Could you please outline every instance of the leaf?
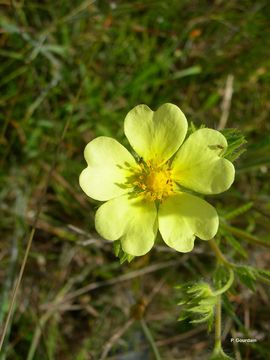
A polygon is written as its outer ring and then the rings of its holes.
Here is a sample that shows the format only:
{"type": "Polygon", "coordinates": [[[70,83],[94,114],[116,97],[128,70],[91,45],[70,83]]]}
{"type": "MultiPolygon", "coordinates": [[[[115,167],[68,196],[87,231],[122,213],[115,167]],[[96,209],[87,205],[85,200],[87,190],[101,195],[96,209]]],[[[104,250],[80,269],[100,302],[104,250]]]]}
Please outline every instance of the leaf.
{"type": "Polygon", "coordinates": [[[249,202],[231,211],[224,215],[224,219],[229,220],[233,219],[241,215],[242,215],[248,211],[253,207],[253,202],[249,202]]]}
{"type": "Polygon", "coordinates": [[[240,243],[230,234],[227,233],[224,235],[229,244],[233,247],[235,251],[245,258],[249,257],[248,256],[247,253],[240,243]]]}
{"type": "Polygon", "coordinates": [[[244,136],[240,130],[236,129],[225,129],[220,132],[226,137],[228,143],[228,147],[223,155],[223,157],[233,162],[234,161],[244,152],[247,150],[243,147],[243,145],[248,142],[246,141],[244,136]]]}
{"type": "Polygon", "coordinates": [[[255,272],[253,268],[248,266],[238,266],[234,268],[241,282],[250,289],[255,292],[256,290],[255,285],[256,277],[255,272]]]}
{"type": "Polygon", "coordinates": [[[255,286],[255,282],[258,278],[258,280],[262,279],[268,282],[270,282],[270,271],[268,270],[253,267],[249,266],[238,266],[234,268],[241,282],[253,291],[257,290],[256,289],[255,286]]]}
{"type": "Polygon", "coordinates": [[[197,126],[191,121],[188,128],[186,137],[188,138],[191,134],[200,129],[202,129],[206,127],[204,126],[206,125],[202,124],[199,126],[197,126]]]}
{"type": "Polygon", "coordinates": [[[269,277],[270,279],[270,271],[269,270],[261,269],[255,269],[258,275],[259,274],[263,276],[269,277]]]}
{"type": "Polygon", "coordinates": [[[182,78],[188,76],[196,75],[200,73],[201,73],[202,70],[200,66],[194,66],[181,70],[174,72],[173,77],[171,77],[175,80],[176,79],[182,78]]]}

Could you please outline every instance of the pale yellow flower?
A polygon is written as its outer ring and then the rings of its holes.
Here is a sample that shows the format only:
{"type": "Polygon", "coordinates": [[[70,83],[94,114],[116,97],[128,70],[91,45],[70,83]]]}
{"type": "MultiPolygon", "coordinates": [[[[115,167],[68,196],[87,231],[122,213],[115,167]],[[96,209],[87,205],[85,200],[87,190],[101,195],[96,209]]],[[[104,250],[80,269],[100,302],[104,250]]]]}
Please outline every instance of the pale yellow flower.
{"type": "Polygon", "coordinates": [[[123,250],[130,255],[139,256],[148,252],[153,246],[158,230],[167,245],[181,252],[188,252],[192,250],[196,236],[203,240],[208,240],[215,236],[218,229],[219,220],[215,208],[201,198],[191,194],[191,191],[202,194],[216,194],[226,191],[231,185],[234,180],[234,167],[231,162],[221,156],[227,148],[226,138],[218,131],[207,128],[200,129],[191,134],[184,142],[187,132],[187,121],[184,114],[175,104],[164,104],[155,113],[147,105],[138,105],[127,114],[124,124],[125,135],[140,159],[136,161],[129,151],[113,138],[105,137],[97,137],[86,146],[84,154],[88,165],[82,172],[79,180],[81,188],[91,198],[102,201],[107,201],[97,209],[95,220],[96,229],[101,236],[108,240],[116,240],[120,239],[123,250]]]}

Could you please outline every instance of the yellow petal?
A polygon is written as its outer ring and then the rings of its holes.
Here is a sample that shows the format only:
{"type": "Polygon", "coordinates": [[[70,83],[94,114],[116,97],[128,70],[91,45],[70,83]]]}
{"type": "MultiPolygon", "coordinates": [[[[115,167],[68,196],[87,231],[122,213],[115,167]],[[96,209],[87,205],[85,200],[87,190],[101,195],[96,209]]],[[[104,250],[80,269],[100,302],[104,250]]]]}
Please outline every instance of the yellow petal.
{"type": "Polygon", "coordinates": [[[138,155],[142,157],[146,161],[151,160],[158,164],[167,161],[177,150],[184,140],[187,130],[187,120],[181,110],[175,105],[167,103],[158,108],[157,112],[153,112],[147,105],[139,105],[132,109],[126,116],[124,125],[125,133],[131,145],[138,155]]]}
{"type": "Polygon", "coordinates": [[[219,221],[217,213],[214,207],[201,198],[185,193],[179,193],[174,196],[167,198],[160,206],[158,215],[159,229],[163,239],[167,245],[180,252],[188,252],[192,250],[194,245],[194,241],[196,236],[203,240],[208,240],[214,237],[217,232],[219,221]]]}
{"type": "Polygon", "coordinates": [[[227,147],[227,142],[225,137],[218,131],[212,129],[205,128],[196,131],[186,140],[177,153],[172,164],[172,175],[175,181],[187,188],[203,194],[217,194],[225,191],[230,187],[234,180],[235,171],[232,163],[226,159],[220,157],[220,155],[227,147]]]}
{"type": "Polygon", "coordinates": [[[133,169],[138,168],[135,160],[125,147],[115,140],[108,137],[99,137],[88,143],[85,149],[84,154],[88,167],[82,171],[79,180],[80,185],[83,191],[90,197],[97,200],[105,201],[129,192],[133,189],[127,185],[127,180],[131,174],[133,169]]]}
{"type": "Polygon", "coordinates": [[[108,240],[115,240],[120,239],[123,250],[127,253],[134,256],[140,256],[145,254],[152,248],[157,232],[157,213],[155,203],[146,201],[140,197],[130,197],[130,195],[123,195],[123,196],[110,200],[101,206],[96,213],[95,222],[97,232],[104,238],[108,240]]]}

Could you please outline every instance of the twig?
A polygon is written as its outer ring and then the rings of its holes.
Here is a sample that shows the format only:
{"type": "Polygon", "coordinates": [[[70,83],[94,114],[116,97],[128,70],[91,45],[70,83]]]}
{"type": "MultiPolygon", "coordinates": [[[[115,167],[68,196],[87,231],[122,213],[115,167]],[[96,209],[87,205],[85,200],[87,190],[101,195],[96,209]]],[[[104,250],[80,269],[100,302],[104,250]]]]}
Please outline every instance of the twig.
{"type": "MultiPolygon", "coordinates": [[[[98,282],[94,282],[70,293],[66,296],[63,299],[58,305],[60,305],[67,301],[68,301],[86,293],[94,290],[98,288],[106,286],[110,286],[121,282],[128,281],[134,278],[160,270],[168,267],[177,265],[183,262],[187,258],[184,255],[181,260],[172,260],[151,265],[147,267],[121,275],[112,279],[102,281],[98,282]]],[[[52,304],[48,303],[42,306],[42,308],[48,308],[52,304]]]]}
{"type": "MultiPolygon", "coordinates": [[[[129,328],[134,322],[136,319],[132,316],[125,324],[125,325],[120,328],[108,341],[105,345],[103,351],[101,355],[100,360],[104,360],[106,359],[109,352],[113,346],[123,335],[129,328]]],[[[165,281],[164,277],[153,289],[149,296],[146,298],[145,303],[145,308],[150,304],[157,293],[159,292],[165,281]]]]}
{"type": "Polygon", "coordinates": [[[105,345],[101,356],[100,359],[101,360],[105,360],[109,352],[113,346],[123,335],[130,327],[134,322],[135,320],[134,318],[130,318],[123,326],[118,329],[115,333],[109,340],[105,345]]]}
{"type": "MultiPolygon", "coordinates": [[[[31,344],[28,353],[26,360],[32,360],[34,356],[44,327],[50,318],[55,314],[56,310],[56,309],[52,307],[52,308],[48,309],[40,318],[38,321],[38,323],[32,338],[31,344]]],[[[65,293],[69,290],[72,285],[72,284],[67,283],[58,293],[56,296],[54,302],[59,301],[59,298],[63,297],[65,293]]],[[[69,310],[71,309],[65,308],[60,310],[65,311],[69,310]]]]}
{"type": "Polygon", "coordinates": [[[191,330],[181,334],[174,336],[170,338],[157,341],[156,340],[156,345],[159,347],[165,346],[176,343],[180,342],[194,336],[203,331],[206,331],[206,326],[203,325],[203,326],[195,328],[191,330]]]}
{"type": "MultiPolygon", "coordinates": [[[[79,194],[75,191],[73,186],[60,174],[55,170],[53,170],[52,175],[53,178],[63,186],[74,198],[82,207],[88,210],[89,210],[89,204],[85,199],[84,197],[79,194]]],[[[41,164],[42,168],[43,168],[47,171],[49,170],[49,166],[47,163],[43,162],[41,164]]]]}
{"type": "Polygon", "coordinates": [[[231,102],[233,91],[234,76],[230,74],[229,74],[227,78],[226,83],[224,95],[223,100],[221,106],[222,113],[221,116],[218,127],[219,131],[220,130],[224,129],[227,123],[229,115],[231,104],[231,102]]]}
{"type": "MultiPolygon", "coordinates": [[[[197,327],[193,329],[182,334],[177,335],[167,339],[164,339],[156,341],[155,343],[157,347],[161,347],[180,342],[196,335],[202,332],[202,331],[206,332],[206,326],[200,326],[202,327],[197,327]]],[[[124,354],[121,354],[121,355],[110,357],[108,357],[108,359],[113,360],[117,360],[119,357],[124,358],[124,354]]],[[[143,345],[141,347],[142,350],[147,348],[147,344],[143,345]]],[[[125,355],[127,355],[126,352],[125,355]]]]}

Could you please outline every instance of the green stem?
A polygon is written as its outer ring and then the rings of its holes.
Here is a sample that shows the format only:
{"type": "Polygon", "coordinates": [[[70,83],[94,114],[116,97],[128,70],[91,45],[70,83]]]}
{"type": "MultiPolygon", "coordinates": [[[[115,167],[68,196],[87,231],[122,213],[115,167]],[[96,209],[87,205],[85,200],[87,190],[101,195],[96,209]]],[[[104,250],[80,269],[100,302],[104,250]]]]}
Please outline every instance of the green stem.
{"type": "Polygon", "coordinates": [[[144,319],[143,318],[140,320],[142,328],[146,337],[147,338],[155,356],[155,359],[157,360],[161,360],[161,358],[157,347],[150,331],[144,319]]]}
{"type": "Polygon", "coordinates": [[[220,350],[222,348],[221,345],[221,321],[222,316],[221,311],[221,295],[218,295],[217,297],[217,301],[215,311],[215,342],[214,351],[220,350]]]}
{"type": "Polygon", "coordinates": [[[228,261],[221,251],[217,244],[216,243],[214,239],[212,239],[208,241],[208,242],[214,252],[216,256],[218,261],[222,263],[229,268],[232,268],[234,265],[228,261]]]}
{"type": "MultiPolygon", "coordinates": [[[[217,258],[217,263],[220,263],[226,266],[229,271],[229,278],[226,284],[221,288],[212,293],[216,296],[215,315],[215,341],[214,350],[213,354],[215,359],[223,353],[221,341],[221,332],[222,312],[222,308],[221,304],[222,298],[222,294],[226,292],[232,285],[234,280],[234,272],[233,268],[236,266],[234,264],[228,261],[221,251],[214,239],[210,239],[209,243],[217,258]]],[[[224,356],[225,359],[225,353],[224,356]]]]}
{"type": "Polygon", "coordinates": [[[224,293],[230,288],[233,283],[234,279],[234,271],[231,269],[229,269],[229,278],[226,284],[221,288],[214,292],[213,293],[214,296],[218,296],[224,293]]]}
{"type": "Polygon", "coordinates": [[[248,242],[252,244],[256,244],[270,248],[270,241],[265,241],[258,238],[252,235],[251,235],[244,231],[229,225],[222,223],[221,226],[224,229],[239,237],[244,239],[248,242]]]}

